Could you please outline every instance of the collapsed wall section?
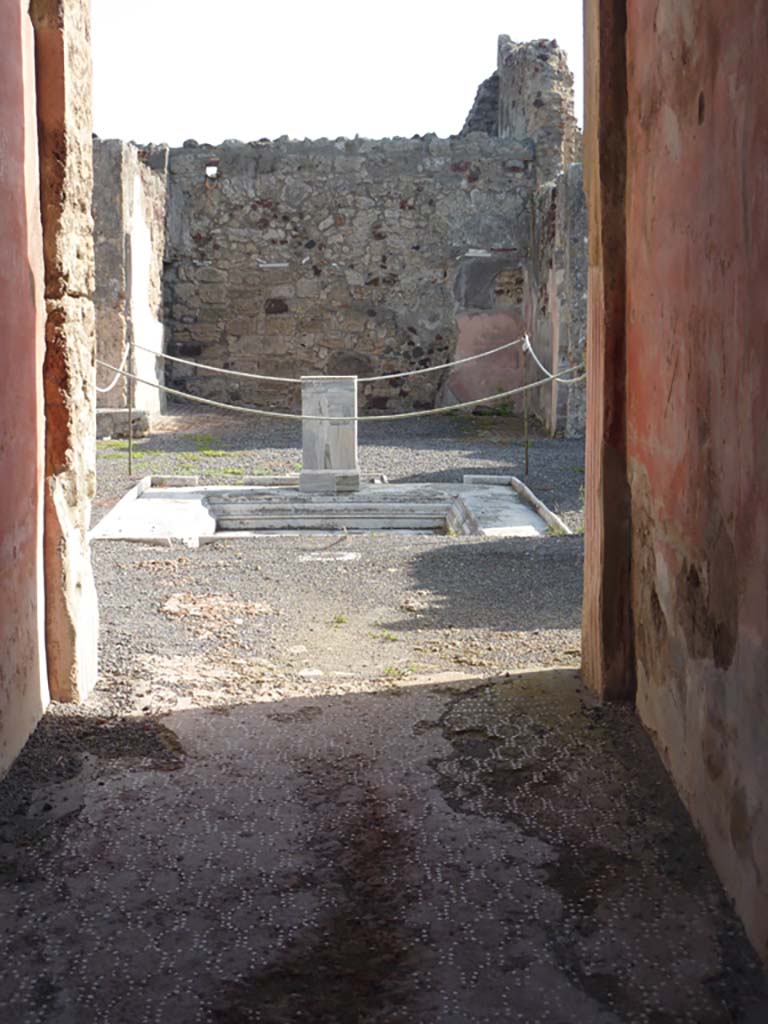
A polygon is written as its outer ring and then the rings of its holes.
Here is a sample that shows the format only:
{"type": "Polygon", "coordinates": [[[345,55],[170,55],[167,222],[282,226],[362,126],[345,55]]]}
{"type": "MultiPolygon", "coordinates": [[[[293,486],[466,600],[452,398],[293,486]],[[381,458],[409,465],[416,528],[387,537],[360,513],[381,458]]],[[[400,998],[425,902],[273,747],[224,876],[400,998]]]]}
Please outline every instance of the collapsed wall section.
{"type": "MultiPolygon", "coordinates": [[[[218,366],[292,378],[307,374],[356,374],[364,377],[445,362],[458,350],[462,302],[455,292],[459,263],[474,251],[500,258],[504,267],[518,267],[527,255],[534,170],[531,144],[474,135],[469,138],[313,141],[188,146],[171,150],[165,288],[169,353],[218,366]]],[[[208,397],[286,408],[298,403],[298,391],[291,386],[239,381],[172,364],[168,378],[174,386],[208,397]]],[[[360,392],[363,408],[395,410],[434,406],[440,385],[439,374],[367,384],[360,392]]]]}
{"type": "Polygon", "coordinates": [[[472,107],[459,134],[464,136],[477,131],[493,136],[499,136],[499,72],[494,72],[490,77],[483,81],[479,87],[472,107]]]}
{"type": "Polygon", "coordinates": [[[498,135],[503,138],[530,139],[535,141],[537,184],[553,180],[570,164],[581,160],[581,136],[573,111],[573,75],[568,66],[566,54],[553,39],[518,44],[503,34],[498,40],[498,135]]]}

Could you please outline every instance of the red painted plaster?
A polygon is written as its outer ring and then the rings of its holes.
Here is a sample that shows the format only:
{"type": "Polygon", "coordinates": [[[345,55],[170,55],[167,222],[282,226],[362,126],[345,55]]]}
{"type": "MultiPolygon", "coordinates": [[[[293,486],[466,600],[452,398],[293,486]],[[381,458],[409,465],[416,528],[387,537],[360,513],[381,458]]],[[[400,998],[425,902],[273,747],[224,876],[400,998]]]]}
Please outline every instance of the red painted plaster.
{"type": "Polygon", "coordinates": [[[659,0],[646,4],[628,4],[627,239],[627,450],[632,499],[632,595],[640,713],[655,739],[761,954],[768,958],[768,531],[768,287],[764,278],[768,264],[768,102],[764,66],[768,34],[768,1],[734,0],[727,4],[659,0]]]}
{"type": "MultiPolygon", "coordinates": [[[[525,366],[521,346],[517,346],[494,355],[462,365],[451,371],[446,383],[450,393],[458,401],[469,401],[480,397],[491,396],[501,391],[510,390],[524,383],[525,366]]],[[[462,313],[457,315],[458,337],[454,359],[461,359],[494,349],[522,336],[525,327],[522,315],[514,310],[501,309],[486,313],[462,313]]]]}

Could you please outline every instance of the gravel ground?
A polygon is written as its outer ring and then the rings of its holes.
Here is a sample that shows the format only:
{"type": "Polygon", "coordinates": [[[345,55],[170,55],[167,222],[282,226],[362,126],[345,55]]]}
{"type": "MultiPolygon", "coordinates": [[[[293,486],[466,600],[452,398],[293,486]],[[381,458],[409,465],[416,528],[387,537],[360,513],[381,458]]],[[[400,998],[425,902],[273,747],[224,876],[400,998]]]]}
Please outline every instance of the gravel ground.
{"type": "MultiPolygon", "coordinates": [[[[136,675],[153,679],[146,699],[152,708],[171,706],[195,678],[203,702],[358,690],[373,678],[393,685],[409,676],[466,667],[499,672],[540,664],[573,664],[579,660],[582,536],[495,540],[383,534],[340,537],[298,536],[218,541],[191,552],[111,542],[93,545],[101,609],[101,660],[106,704],[130,701],[136,675]]],[[[464,472],[524,474],[521,420],[497,416],[465,416],[362,425],[360,463],[367,475],[385,474],[393,481],[459,480],[464,472]]],[[[136,442],[138,474],[195,473],[205,482],[236,482],[244,475],[293,472],[300,467],[296,425],[194,413],[158,419],[153,436],[136,442]]],[[[578,531],[581,523],[582,443],[548,439],[538,434],[531,439],[529,484],[578,531]]],[[[97,505],[102,513],[127,489],[125,442],[101,443],[97,505]]]]}
{"type": "Polygon", "coordinates": [[[131,699],[137,678],[153,679],[145,703],[169,706],[195,688],[202,703],[360,690],[373,679],[394,685],[408,676],[467,667],[496,673],[538,664],[574,664],[580,656],[581,537],[491,541],[419,536],[351,535],[347,537],[277,537],[214,542],[193,551],[160,549],[125,543],[99,542],[94,548],[101,612],[101,663],[105,686],[99,689],[108,704],[131,699]]]}

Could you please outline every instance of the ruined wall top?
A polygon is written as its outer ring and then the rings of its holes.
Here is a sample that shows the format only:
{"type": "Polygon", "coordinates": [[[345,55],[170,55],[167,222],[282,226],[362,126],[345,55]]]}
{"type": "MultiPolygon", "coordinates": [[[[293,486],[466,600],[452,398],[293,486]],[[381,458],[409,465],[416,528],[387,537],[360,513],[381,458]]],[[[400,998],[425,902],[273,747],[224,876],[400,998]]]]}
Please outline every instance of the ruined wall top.
{"type": "Polygon", "coordinates": [[[484,132],[491,136],[498,136],[499,108],[499,75],[497,70],[479,86],[474,102],[459,135],[464,136],[474,132],[484,132]]]}
{"type": "Polygon", "coordinates": [[[481,84],[460,134],[463,138],[478,132],[507,139],[528,140],[535,150],[537,184],[553,181],[569,164],[581,160],[581,137],[573,109],[573,76],[568,66],[566,55],[553,40],[538,40],[520,43],[514,42],[506,34],[498,38],[498,70],[481,84]]]}
{"type": "MultiPolygon", "coordinates": [[[[255,154],[271,154],[276,159],[291,159],[309,156],[343,161],[349,157],[364,157],[374,162],[381,158],[394,158],[400,160],[418,160],[435,156],[444,156],[460,151],[465,155],[487,156],[496,153],[509,153],[516,149],[525,154],[525,159],[533,159],[533,149],[528,139],[518,140],[509,135],[503,140],[475,132],[470,137],[456,135],[446,138],[429,133],[421,136],[372,139],[363,137],[345,138],[292,139],[286,136],[272,140],[265,138],[248,142],[230,138],[216,145],[191,139],[185,141],[181,147],[170,147],[170,163],[185,156],[188,151],[219,151],[251,157],[255,154]]],[[[141,147],[149,151],[159,147],[141,147]]]]}
{"type": "Polygon", "coordinates": [[[540,40],[524,43],[513,42],[508,35],[500,35],[498,42],[499,107],[498,114],[498,135],[503,138],[532,139],[535,143],[538,182],[552,180],[568,165],[580,159],[581,139],[573,108],[573,75],[568,66],[566,55],[555,40],[540,40]]]}

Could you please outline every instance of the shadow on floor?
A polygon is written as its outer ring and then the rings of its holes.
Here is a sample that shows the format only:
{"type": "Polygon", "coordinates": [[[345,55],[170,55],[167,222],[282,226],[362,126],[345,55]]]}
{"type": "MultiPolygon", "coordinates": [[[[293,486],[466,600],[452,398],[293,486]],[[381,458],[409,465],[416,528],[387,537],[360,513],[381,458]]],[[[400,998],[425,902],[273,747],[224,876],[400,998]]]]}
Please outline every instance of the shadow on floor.
{"type": "Polygon", "coordinates": [[[765,1020],[767,985],[667,776],[629,706],[596,707],[573,670],[521,674],[500,679],[423,680],[363,693],[228,706],[179,708],[161,719],[91,719],[87,710],[54,709],[0,788],[3,822],[0,847],[2,917],[0,999],[13,1022],[127,1021],[358,1024],[362,1022],[567,1022],[571,1024],[721,1024],[765,1020]]]}
{"type": "Polygon", "coordinates": [[[579,536],[486,540],[481,543],[442,545],[414,554],[409,563],[409,576],[414,588],[427,590],[435,599],[422,611],[385,623],[390,630],[405,632],[422,629],[440,629],[448,625],[465,629],[495,629],[502,632],[523,632],[547,629],[580,629],[581,623],[583,539],[579,536]]]}

